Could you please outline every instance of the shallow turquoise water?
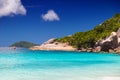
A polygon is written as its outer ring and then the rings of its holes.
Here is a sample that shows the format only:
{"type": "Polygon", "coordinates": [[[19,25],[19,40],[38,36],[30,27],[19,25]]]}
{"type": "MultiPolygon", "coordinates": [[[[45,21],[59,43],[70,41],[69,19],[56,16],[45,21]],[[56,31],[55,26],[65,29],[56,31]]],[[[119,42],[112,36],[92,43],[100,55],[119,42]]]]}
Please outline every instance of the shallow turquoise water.
{"type": "Polygon", "coordinates": [[[0,49],[0,80],[120,80],[120,56],[116,54],[100,54],[98,53],[74,52],[54,51],[34,51],[19,49],[20,50],[4,49],[0,49]]]}

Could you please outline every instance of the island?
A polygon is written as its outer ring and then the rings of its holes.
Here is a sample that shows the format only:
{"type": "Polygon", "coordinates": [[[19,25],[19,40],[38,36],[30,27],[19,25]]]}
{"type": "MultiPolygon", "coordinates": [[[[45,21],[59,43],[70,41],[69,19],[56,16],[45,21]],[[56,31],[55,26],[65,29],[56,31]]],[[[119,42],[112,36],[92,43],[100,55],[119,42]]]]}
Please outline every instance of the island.
{"type": "Polygon", "coordinates": [[[63,37],[64,38],[53,38],[49,40],[38,46],[34,46],[29,48],[32,50],[56,50],[73,51],[79,51],[96,52],[115,52],[120,53],[120,14],[116,13],[118,14],[116,14],[111,18],[98,25],[93,29],[85,32],[78,32],[72,35],[63,37]]]}
{"type": "Polygon", "coordinates": [[[29,48],[33,46],[37,46],[39,44],[35,44],[31,42],[24,41],[20,41],[15,43],[9,46],[12,47],[20,47],[25,48],[29,48]]]}

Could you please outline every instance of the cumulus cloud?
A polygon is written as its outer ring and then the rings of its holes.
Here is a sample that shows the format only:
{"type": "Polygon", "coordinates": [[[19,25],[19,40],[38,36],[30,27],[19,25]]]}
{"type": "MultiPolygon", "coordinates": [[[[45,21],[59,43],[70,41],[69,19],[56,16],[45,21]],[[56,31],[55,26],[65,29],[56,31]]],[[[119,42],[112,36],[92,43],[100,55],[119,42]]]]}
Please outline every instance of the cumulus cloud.
{"type": "Polygon", "coordinates": [[[0,17],[6,16],[15,15],[19,14],[24,15],[26,14],[26,10],[24,6],[22,5],[21,0],[0,0],[0,17]]]}
{"type": "Polygon", "coordinates": [[[48,10],[48,12],[47,13],[42,15],[42,19],[46,21],[59,21],[60,19],[58,15],[57,16],[57,12],[56,14],[54,10],[48,10]]]}

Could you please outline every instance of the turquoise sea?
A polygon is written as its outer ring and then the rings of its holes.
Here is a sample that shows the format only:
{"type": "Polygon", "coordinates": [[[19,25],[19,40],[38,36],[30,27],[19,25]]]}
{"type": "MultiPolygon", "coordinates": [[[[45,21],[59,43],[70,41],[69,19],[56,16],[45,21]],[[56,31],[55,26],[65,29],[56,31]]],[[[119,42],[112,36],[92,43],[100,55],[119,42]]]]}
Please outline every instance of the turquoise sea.
{"type": "Polygon", "coordinates": [[[32,51],[25,49],[16,49],[18,50],[0,48],[0,80],[120,80],[120,55],[114,54],[102,54],[96,53],[78,52],[74,52],[56,51],[32,51]]]}

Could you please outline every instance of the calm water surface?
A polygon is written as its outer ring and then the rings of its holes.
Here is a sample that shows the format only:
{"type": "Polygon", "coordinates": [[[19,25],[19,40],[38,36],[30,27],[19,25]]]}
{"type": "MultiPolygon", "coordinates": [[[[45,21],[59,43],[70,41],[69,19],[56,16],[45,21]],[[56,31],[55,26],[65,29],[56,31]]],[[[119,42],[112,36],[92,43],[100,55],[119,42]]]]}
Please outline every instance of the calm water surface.
{"type": "Polygon", "coordinates": [[[0,49],[0,80],[120,80],[120,56],[116,54],[101,54],[97,53],[77,52],[72,52],[54,51],[33,51],[22,49],[15,50],[9,49],[2,49],[4,48],[0,49]]]}

